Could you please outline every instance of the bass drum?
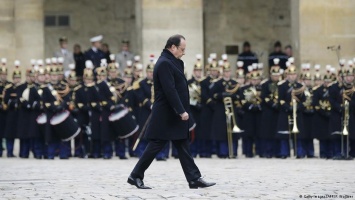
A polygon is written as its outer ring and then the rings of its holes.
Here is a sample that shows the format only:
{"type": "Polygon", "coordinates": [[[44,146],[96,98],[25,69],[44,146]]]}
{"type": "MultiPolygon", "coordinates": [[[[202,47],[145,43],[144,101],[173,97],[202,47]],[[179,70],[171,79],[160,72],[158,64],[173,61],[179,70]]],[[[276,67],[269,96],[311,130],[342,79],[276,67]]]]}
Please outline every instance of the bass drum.
{"type": "Polygon", "coordinates": [[[127,138],[133,135],[139,128],[139,126],[136,121],[134,117],[126,107],[122,106],[119,106],[109,117],[110,124],[111,126],[115,137],[121,139],[127,138]]]}
{"type": "Polygon", "coordinates": [[[55,134],[63,141],[69,141],[74,138],[79,134],[81,130],[79,126],[75,121],[73,117],[71,116],[69,111],[65,110],[56,114],[51,118],[50,123],[53,129],[55,134]]]}

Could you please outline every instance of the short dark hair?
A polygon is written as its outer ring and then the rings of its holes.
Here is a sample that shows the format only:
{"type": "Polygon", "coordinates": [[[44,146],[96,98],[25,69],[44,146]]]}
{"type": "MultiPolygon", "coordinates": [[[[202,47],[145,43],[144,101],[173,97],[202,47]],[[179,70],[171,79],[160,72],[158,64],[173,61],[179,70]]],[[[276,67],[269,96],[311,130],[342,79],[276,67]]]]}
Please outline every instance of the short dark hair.
{"type": "Polygon", "coordinates": [[[172,45],[174,45],[178,47],[179,46],[180,46],[181,39],[184,39],[185,41],[185,37],[179,34],[175,34],[177,35],[174,35],[170,37],[169,38],[166,43],[165,48],[167,49],[172,47],[172,45]]]}
{"type": "Polygon", "coordinates": [[[291,45],[287,45],[286,47],[285,45],[285,49],[290,48],[292,51],[292,46],[291,45]]]}
{"type": "Polygon", "coordinates": [[[282,46],[280,41],[276,41],[274,45],[275,49],[277,47],[281,47],[282,46]]]}
{"type": "Polygon", "coordinates": [[[247,41],[246,40],[243,44],[243,47],[250,47],[251,46],[249,42],[247,41]]]}

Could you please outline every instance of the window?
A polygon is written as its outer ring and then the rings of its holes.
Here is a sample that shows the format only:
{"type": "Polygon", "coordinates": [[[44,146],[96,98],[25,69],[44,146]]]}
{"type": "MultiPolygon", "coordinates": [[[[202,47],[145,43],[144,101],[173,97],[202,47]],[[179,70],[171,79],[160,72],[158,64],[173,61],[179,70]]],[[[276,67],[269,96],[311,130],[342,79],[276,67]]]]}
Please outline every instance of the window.
{"type": "Polygon", "coordinates": [[[69,26],[70,21],[69,16],[65,16],[61,15],[63,16],[58,16],[58,26],[69,26]]]}
{"type": "Polygon", "coordinates": [[[44,19],[44,23],[46,27],[69,27],[70,25],[70,16],[68,15],[46,15],[44,19]]]}
{"type": "Polygon", "coordinates": [[[56,24],[56,16],[50,15],[46,16],[45,17],[45,26],[55,26],[56,24]]]}

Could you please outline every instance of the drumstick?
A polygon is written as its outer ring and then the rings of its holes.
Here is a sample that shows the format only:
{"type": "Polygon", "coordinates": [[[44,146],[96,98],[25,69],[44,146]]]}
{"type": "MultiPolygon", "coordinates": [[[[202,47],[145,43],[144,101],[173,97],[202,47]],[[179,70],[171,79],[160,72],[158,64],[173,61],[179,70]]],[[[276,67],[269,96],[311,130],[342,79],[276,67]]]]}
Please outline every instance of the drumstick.
{"type": "Polygon", "coordinates": [[[135,151],[139,143],[141,138],[143,137],[146,127],[150,120],[152,115],[152,114],[151,112],[147,119],[137,139],[135,142],[134,146],[133,146],[132,150],[135,151]]]}

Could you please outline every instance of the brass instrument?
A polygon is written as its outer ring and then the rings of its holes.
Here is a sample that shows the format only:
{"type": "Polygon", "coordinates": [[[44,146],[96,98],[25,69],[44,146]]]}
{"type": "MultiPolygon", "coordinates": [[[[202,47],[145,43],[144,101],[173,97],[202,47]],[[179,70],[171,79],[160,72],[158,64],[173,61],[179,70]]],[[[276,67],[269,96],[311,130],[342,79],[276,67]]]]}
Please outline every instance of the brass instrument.
{"type": "Polygon", "coordinates": [[[355,88],[354,86],[349,89],[345,89],[343,92],[344,111],[343,122],[343,127],[341,141],[342,156],[344,160],[349,160],[352,158],[350,157],[349,156],[349,130],[348,132],[349,124],[350,113],[349,106],[349,101],[351,101],[351,97],[354,93],[355,92],[355,88]],[[344,154],[344,149],[345,151],[344,144],[344,138],[343,136],[347,137],[346,138],[346,154],[344,154]]]}
{"type": "Polygon", "coordinates": [[[343,129],[342,133],[344,136],[348,136],[349,132],[348,133],[349,117],[349,103],[346,99],[344,105],[344,112],[343,125],[343,129]]]}
{"type": "Polygon", "coordinates": [[[223,100],[225,108],[226,119],[227,127],[227,135],[229,154],[229,158],[233,158],[234,157],[233,140],[233,133],[239,133],[243,131],[236,125],[235,115],[234,114],[233,102],[231,97],[225,97],[223,100]],[[232,127],[232,123],[234,124],[233,129],[232,127]]]}
{"type": "Polygon", "coordinates": [[[244,96],[246,101],[256,105],[256,104],[260,104],[261,100],[260,96],[260,92],[255,89],[257,88],[253,87],[251,87],[249,88],[243,92],[244,96]]]}
{"type": "Polygon", "coordinates": [[[196,106],[201,100],[201,87],[194,82],[192,83],[188,86],[190,97],[190,105],[196,106]]]}
{"type": "Polygon", "coordinates": [[[293,127],[291,133],[292,133],[296,134],[300,132],[299,131],[297,125],[297,102],[295,98],[292,99],[293,112],[293,116],[292,114],[293,120],[292,119],[293,123],[293,127]]]}

